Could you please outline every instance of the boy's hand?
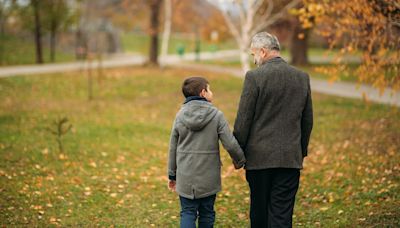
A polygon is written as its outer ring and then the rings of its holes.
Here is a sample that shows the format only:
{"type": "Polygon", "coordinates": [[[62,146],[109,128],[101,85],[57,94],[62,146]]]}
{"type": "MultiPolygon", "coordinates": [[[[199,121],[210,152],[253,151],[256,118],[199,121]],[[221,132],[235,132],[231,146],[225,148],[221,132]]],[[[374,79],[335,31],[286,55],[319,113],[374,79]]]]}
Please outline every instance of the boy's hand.
{"type": "Polygon", "coordinates": [[[168,189],[174,192],[176,191],[176,181],[174,180],[169,180],[168,183],[168,189]]]}

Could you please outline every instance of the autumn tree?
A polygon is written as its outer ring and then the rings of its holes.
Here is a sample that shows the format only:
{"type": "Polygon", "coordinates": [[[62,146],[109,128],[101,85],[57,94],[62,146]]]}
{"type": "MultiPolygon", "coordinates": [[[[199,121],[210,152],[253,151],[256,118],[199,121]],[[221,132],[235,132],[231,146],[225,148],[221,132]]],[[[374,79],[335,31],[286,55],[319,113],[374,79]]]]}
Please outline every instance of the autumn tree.
{"type": "Polygon", "coordinates": [[[50,59],[53,63],[55,61],[56,45],[56,41],[57,35],[61,29],[69,25],[72,21],[72,15],[73,15],[68,6],[66,0],[42,0],[42,8],[44,12],[43,18],[45,27],[50,33],[50,59]]]}
{"type": "Polygon", "coordinates": [[[172,22],[172,0],[165,0],[164,5],[164,22],[162,40],[161,52],[161,56],[166,56],[168,53],[169,40],[171,32],[172,22]]]}
{"type": "Polygon", "coordinates": [[[0,36],[4,34],[5,32],[5,25],[7,20],[11,14],[13,9],[13,5],[15,5],[15,0],[0,0],[0,36]]]}
{"type": "Polygon", "coordinates": [[[246,1],[240,0],[224,0],[223,5],[219,5],[230,31],[235,39],[240,51],[240,59],[243,71],[245,72],[250,69],[248,49],[250,44],[252,35],[268,28],[280,19],[287,15],[288,10],[300,3],[300,0],[295,0],[285,1],[282,5],[282,1],[266,0],[250,0],[246,1]]]}
{"type": "Polygon", "coordinates": [[[332,75],[333,79],[337,78],[340,73],[354,74],[360,82],[371,84],[383,92],[385,88],[390,87],[394,90],[400,89],[400,77],[399,73],[400,61],[400,5],[399,1],[384,0],[360,0],[348,1],[332,0],[328,1],[304,0],[304,7],[297,11],[303,28],[309,28],[314,27],[317,33],[327,38],[331,49],[340,49],[334,61],[334,67],[328,68],[319,68],[320,71],[332,75]],[[344,56],[354,54],[359,52],[362,60],[360,65],[352,72],[347,64],[343,61],[344,56]]]}
{"type": "MultiPolygon", "coordinates": [[[[296,16],[291,15],[288,20],[291,28],[289,47],[289,49],[291,60],[291,64],[296,65],[306,65],[309,63],[308,56],[308,40],[311,28],[305,28],[303,27],[301,22],[297,16],[296,16]]],[[[302,5],[298,5],[299,9],[302,5]]]]}
{"type": "MultiPolygon", "coordinates": [[[[125,21],[126,24],[130,26],[136,23],[144,24],[143,19],[145,16],[149,22],[147,27],[145,25],[144,29],[149,35],[150,40],[149,51],[149,57],[148,64],[158,65],[158,51],[159,47],[158,43],[158,39],[160,27],[160,21],[161,9],[163,0],[115,0],[118,4],[123,6],[122,11],[127,14],[132,21],[132,23],[128,23],[125,21]]],[[[122,22],[123,22],[122,18],[115,18],[122,22]]]]}
{"type": "Polygon", "coordinates": [[[41,5],[41,1],[39,0],[31,0],[30,3],[30,5],[33,11],[34,19],[34,32],[35,38],[36,58],[36,63],[40,63],[39,64],[43,63],[43,59],[42,40],[42,30],[41,15],[41,11],[40,9],[41,5]]]}
{"type": "Polygon", "coordinates": [[[14,10],[14,5],[16,4],[15,0],[0,0],[0,65],[2,64],[4,60],[3,60],[5,53],[4,54],[4,49],[5,45],[3,41],[2,41],[6,32],[6,23],[9,18],[12,14],[14,10]]]}
{"type": "Polygon", "coordinates": [[[161,4],[162,4],[162,0],[149,0],[147,4],[150,10],[150,26],[149,30],[150,40],[149,61],[150,64],[158,65],[158,42],[159,26],[160,22],[159,20],[161,4]]]}

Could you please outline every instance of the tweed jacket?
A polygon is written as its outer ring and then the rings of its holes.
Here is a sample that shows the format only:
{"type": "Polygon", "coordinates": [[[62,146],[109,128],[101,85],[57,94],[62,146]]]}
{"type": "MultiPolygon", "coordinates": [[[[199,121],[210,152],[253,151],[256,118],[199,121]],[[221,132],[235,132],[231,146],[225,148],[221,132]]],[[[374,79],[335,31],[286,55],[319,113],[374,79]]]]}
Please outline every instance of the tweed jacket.
{"type": "Polygon", "coordinates": [[[254,170],[270,168],[302,168],[303,159],[308,153],[307,149],[313,125],[313,119],[312,102],[309,76],[305,73],[289,65],[286,61],[279,57],[267,61],[259,67],[246,73],[233,133],[245,153],[247,162],[245,168],[248,170],[254,170]]]}

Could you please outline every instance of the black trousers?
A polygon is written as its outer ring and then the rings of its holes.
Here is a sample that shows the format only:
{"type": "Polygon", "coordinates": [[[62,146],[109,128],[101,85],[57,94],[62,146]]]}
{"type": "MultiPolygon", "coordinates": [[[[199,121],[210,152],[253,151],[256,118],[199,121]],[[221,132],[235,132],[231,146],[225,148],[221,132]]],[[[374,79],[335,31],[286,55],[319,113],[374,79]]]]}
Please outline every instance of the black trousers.
{"type": "Polygon", "coordinates": [[[246,178],[249,184],[250,190],[250,212],[251,228],[259,228],[292,227],[292,218],[295,199],[299,184],[300,173],[300,169],[280,168],[270,168],[272,169],[254,170],[246,170],[246,178]]]}

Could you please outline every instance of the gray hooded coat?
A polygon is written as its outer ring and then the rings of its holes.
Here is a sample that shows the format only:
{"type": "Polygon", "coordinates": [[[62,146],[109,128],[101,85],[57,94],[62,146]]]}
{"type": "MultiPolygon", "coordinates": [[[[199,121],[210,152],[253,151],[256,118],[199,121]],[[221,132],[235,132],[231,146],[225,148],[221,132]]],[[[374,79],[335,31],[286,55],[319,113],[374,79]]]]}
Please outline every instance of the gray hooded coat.
{"type": "Polygon", "coordinates": [[[191,199],[198,198],[203,198],[215,194],[221,190],[221,166],[219,146],[219,140],[235,162],[241,166],[245,163],[245,159],[244,154],[229,128],[228,124],[223,115],[223,113],[216,108],[210,103],[206,101],[193,100],[183,105],[177,114],[173,126],[171,134],[169,153],[168,175],[176,178],[176,191],[180,196],[191,199]]]}

